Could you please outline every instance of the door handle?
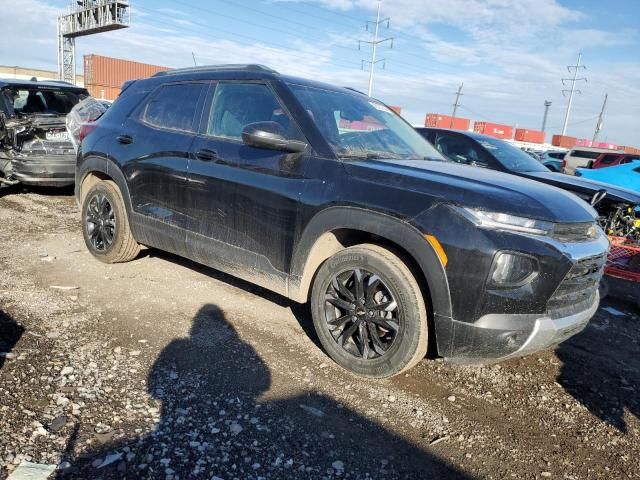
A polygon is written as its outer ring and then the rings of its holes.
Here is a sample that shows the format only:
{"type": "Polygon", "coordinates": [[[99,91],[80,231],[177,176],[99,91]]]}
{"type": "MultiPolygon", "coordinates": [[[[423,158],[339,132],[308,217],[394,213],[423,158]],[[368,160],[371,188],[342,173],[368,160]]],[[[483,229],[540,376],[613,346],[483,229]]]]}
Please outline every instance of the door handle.
{"type": "Polygon", "coordinates": [[[196,156],[196,158],[197,158],[203,161],[211,161],[217,159],[217,154],[218,153],[213,150],[209,149],[204,149],[197,151],[196,156]]]}
{"type": "Polygon", "coordinates": [[[133,137],[132,137],[129,135],[120,135],[116,137],[116,139],[118,142],[118,143],[126,145],[134,143],[133,142],[133,137]]]}

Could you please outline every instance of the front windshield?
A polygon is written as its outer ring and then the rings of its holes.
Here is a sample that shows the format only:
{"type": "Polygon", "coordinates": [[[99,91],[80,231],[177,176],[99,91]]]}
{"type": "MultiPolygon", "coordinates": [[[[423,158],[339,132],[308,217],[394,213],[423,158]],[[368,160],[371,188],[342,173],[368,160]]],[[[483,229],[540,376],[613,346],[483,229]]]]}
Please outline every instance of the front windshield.
{"type": "Polygon", "coordinates": [[[518,148],[513,146],[506,142],[498,139],[484,137],[475,139],[508,170],[518,172],[548,172],[549,170],[537,160],[532,157],[518,148]]]}
{"type": "Polygon", "coordinates": [[[303,106],[312,117],[326,139],[330,144],[339,158],[352,159],[371,159],[380,158],[410,160],[424,159],[444,161],[444,157],[408,124],[380,102],[361,95],[326,90],[300,85],[290,85],[294,93],[303,106]]]}

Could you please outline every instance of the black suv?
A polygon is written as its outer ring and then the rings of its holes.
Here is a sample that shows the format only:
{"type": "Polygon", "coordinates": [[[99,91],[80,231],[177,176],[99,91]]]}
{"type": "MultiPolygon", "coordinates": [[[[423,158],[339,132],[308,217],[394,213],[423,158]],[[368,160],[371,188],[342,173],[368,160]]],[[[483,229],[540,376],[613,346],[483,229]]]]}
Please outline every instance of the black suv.
{"type": "Polygon", "coordinates": [[[54,186],[67,186],[73,184],[76,159],[75,150],[66,129],[66,116],[77,103],[89,95],[87,90],[64,82],[54,81],[44,81],[0,80],[0,183],[21,183],[29,185],[54,186]]]}
{"type": "Polygon", "coordinates": [[[356,91],[286,76],[261,66],[222,66],[175,70],[126,84],[120,97],[82,140],[76,175],[76,196],[82,206],[83,235],[90,252],[105,263],[133,260],[143,245],[173,252],[252,282],[299,302],[310,302],[317,335],[329,355],[341,366],[368,377],[388,377],[409,368],[426,355],[428,340],[441,356],[459,362],[487,362],[525,354],[553,345],[582,330],[599,305],[598,288],[608,244],[589,205],[562,190],[502,173],[449,163],[407,123],[381,103],[356,91]]]}

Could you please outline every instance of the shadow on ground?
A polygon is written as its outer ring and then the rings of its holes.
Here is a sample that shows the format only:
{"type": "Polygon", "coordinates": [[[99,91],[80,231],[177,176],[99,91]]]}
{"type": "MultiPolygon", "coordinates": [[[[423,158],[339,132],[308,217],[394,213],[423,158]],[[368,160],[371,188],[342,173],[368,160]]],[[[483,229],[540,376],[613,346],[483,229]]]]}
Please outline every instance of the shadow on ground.
{"type": "Polygon", "coordinates": [[[0,371],[2,368],[6,360],[7,354],[11,354],[12,350],[24,332],[24,328],[17,323],[7,312],[0,310],[0,371]]]}
{"type": "Polygon", "coordinates": [[[583,332],[563,343],[557,348],[556,353],[563,364],[557,381],[577,400],[587,408],[594,415],[623,432],[627,432],[627,425],[625,419],[625,408],[631,415],[640,416],[640,351],[638,340],[640,336],[640,321],[632,316],[616,316],[607,314],[601,310],[583,332]]]}
{"type": "Polygon", "coordinates": [[[189,338],[174,340],[160,354],[149,373],[147,386],[149,394],[162,402],[159,422],[153,431],[85,454],[78,458],[68,458],[73,466],[60,477],[68,478],[117,479],[178,478],[228,479],[271,478],[383,478],[444,478],[469,478],[444,461],[400,438],[329,398],[317,393],[275,400],[264,400],[263,395],[270,389],[272,382],[270,370],[252,347],[241,339],[216,305],[204,305],[194,319],[189,338]],[[98,467],[105,459],[116,460],[108,466],[98,467]]]}

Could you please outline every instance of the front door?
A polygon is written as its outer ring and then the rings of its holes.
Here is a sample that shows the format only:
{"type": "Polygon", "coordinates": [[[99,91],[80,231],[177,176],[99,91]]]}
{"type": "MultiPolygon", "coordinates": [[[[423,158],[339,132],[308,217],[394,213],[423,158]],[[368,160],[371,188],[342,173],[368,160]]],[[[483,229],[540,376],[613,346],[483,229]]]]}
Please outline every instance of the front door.
{"type": "Polygon", "coordinates": [[[295,235],[299,227],[300,197],[304,187],[302,172],[305,154],[292,154],[245,145],[242,140],[242,130],[249,124],[259,122],[277,122],[286,138],[305,141],[299,129],[270,86],[259,82],[218,82],[211,97],[211,106],[204,130],[192,146],[192,159],[189,173],[192,217],[196,220],[186,240],[192,256],[199,261],[250,279],[254,282],[280,291],[279,286],[268,282],[284,282],[289,268],[295,235]]]}

